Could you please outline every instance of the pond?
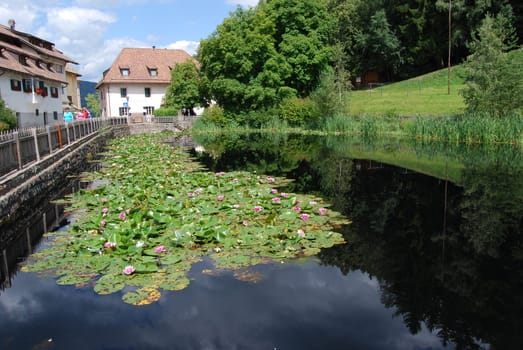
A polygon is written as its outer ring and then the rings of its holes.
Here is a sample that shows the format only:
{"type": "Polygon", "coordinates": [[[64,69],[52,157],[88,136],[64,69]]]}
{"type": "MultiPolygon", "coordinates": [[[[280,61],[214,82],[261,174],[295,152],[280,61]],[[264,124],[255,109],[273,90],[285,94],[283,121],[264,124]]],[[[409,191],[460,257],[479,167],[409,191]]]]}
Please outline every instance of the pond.
{"type": "Polygon", "coordinates": [[[212,172],[246,171],[269,176],[282,176],[293,180],[282,191],[317,195],[330,203],[353,222],[342,229],[346,244],[324,249],[315,257],[258,265],[247,271],[212,270],[212,263],[208,258],[194,264],[189,274],[190,284],[184,290],[164,292],[156,303],[138,307],[123,303],[121,293],[98,295],[92,289],[57,285],[54,276],[19,271],[13,256],[44,248],[48,242],[29,239],[30,228],[15,228],[27,239],[3,250],[1,257],[3,289],[0,293],[0,349],[403,349],[522,349],[523,303],[523,241],[521,236],[523,223],[523,155],[519,147],[468,147],[456,145],[413,144],[392,140],[378,144],[336,137],[252,135],[197,137],[191,155],[212,172]]]}

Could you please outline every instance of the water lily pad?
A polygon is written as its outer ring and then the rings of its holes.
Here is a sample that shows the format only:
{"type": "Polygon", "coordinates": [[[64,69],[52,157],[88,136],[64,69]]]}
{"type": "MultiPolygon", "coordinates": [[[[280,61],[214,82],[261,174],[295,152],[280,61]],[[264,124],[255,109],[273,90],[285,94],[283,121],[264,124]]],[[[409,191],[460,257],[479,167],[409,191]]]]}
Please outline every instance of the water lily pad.
{"type": "Polygon", "coordinates": [[[133,305],[138,306],[142,306],[151,304],[159,300],[161,296],[161,294],[157,289],[148,287],[144,287],[136,290],[137,291],[128,292],[123,295],[122,300],[127,303],[133,305]]]}

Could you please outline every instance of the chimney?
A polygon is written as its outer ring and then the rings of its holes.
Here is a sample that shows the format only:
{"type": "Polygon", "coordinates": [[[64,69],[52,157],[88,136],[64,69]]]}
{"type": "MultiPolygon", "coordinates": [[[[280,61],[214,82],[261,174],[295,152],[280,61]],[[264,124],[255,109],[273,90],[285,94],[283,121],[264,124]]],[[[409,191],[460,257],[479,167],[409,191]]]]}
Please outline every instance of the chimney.
{"type": "Polygon", "coordinates": [[[155,46],[153,44],[152,48],[155,49],[155,46]]]}
{"type": "Polygon", "coordinates": [[[11,30],[15,30],[15,25],[16,23],[14,19],[9,19],[8,22],[8,24],[11,30]]]}

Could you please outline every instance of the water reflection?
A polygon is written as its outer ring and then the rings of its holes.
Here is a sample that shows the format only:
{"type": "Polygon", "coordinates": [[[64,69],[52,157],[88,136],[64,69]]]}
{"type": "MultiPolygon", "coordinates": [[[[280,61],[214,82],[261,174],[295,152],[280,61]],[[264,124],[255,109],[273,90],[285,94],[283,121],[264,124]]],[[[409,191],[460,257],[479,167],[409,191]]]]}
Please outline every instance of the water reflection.
{"type": "MultiPolygon", "coordinates": [[[[210,267],[207,260],[193,267],[189,288],[178,292],[165,292],[159,302],[138,308],[121,302],[121,294],[102,296],[93,293],[92,288],[78,289],[71,286],[57,286],[54,280],[29,273],[18,274],[13,284],[0,294],[0,349],[287,349],[472,349],[476,348],[513,349],[523,348],[521,330],[523,309],[523,254],[521,232],[523,221],[522,164],[514,149],[483,150],[443,148],[439,151],[426,145],[409,146],[397,141],[380,145],[349,141],[338,138],[320,138],[309,136],[260,137],[245,135],[232,138],[217,137],[197,140],[201,147],[192,154],[213,171],[244,170],[294,178],[287,191],[314,193],[327,198],[353,221],[344,233],[349,244],[322,251],[318,259],[255,267],[265,278],[255,284],[238,281],[230,271],[212,277],[200,272],[210,267]]],[[[33,246],[22,238],[18,243],[28,252],[33,246]]],[[[19,253],[3,255],[10,259],[19,253]]]]}
{"type": "Polygon", "coordinates": [[[473,148],[460,146],[438,149],[429,145],[417,145],[411,149],[399,141],[385,145],[371,145],[331,138],[327,140],[296,136],[285,142],[264,137],[262,142],[227,140],[227,147],[216,147],[222,140],[204,143],[212,157],[200,156],[207,165],[216,170],[256,168],[256,161],[264,172],[282,172],[296,180],[291,189],[306,192],[317,191],[328,197],[337,209],[352,219],[353,223],[346,234],[349,244],[322,251],[320,257],[323,264],[336,266],[345,274],[363,270],[378,280],[383,304],[396,311],[412,334],[418,334],[426,324],[429,329],[437,332],[442,344],[454,343],[457,348],[475,349],[490,346],[495,349],[514,349],[523,347],[523,336],[520,331],[523,321],[523,274],[522,234],[523,220],[523,163],[520,149],[512,147],[473,148]],[[384,164],[392,160],[406,166],[402,169],[384,164]],[[407,169],[414,169],[433,175],[428,177],[407,169]],[[240,150],[247,146],[247,158],[240,150]],[[240,147],[230,147],[243,143],[240,147]]]}

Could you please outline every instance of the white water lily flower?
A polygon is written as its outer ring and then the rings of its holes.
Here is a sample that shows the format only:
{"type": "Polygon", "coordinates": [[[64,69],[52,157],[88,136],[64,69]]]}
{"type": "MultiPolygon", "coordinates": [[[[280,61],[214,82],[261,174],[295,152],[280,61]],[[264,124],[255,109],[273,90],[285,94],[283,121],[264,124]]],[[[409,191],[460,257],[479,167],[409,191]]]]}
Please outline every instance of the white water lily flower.
{"type": "Polygon", "coordinates": [[[139,241],[136,243],[136,247],[139,248],[143,246],[144,245],[144,241],[139,241]]]}

